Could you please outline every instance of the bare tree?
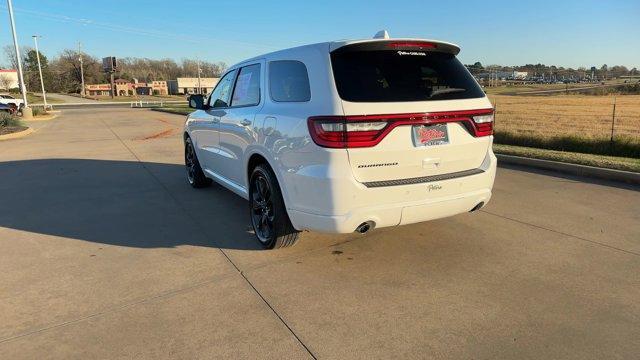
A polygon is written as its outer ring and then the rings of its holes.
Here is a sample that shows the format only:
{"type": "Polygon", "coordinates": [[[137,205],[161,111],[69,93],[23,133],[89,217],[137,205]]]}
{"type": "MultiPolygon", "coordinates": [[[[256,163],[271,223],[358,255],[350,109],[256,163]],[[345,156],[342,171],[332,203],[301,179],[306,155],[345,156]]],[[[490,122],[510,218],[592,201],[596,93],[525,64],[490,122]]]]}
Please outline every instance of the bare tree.
{"type": "Polygon", "coordinates": [[[12,84],[13,82],[13,81],[9,76],[2,74],[0,74],[0,89],[8,90],[12,84]]]}
{"type": "MultiPolygon", "coordinates": [[[[17,58],[16,60],[15,51],[13,45],[7,45],[3,47],[3,51],[6,58],[9,62],[9,64],[13,70],[18,68],[17,58]]],[[[21,58],[23,62],[26,57],[28,52],[32,50],[32,48],[27,46],[22,46],[20,50],[21,54],[21,58]]]]}
{"type": "MultiPolygon", "coordinates": [[[[81,88],[81,74],[78,54],[75,49],[66,49],[55,59],[51,61],[49,67],[54,74],[54,78],[51,85],[52,91],[61,92],[73,92],[78,93],[81,88]]],[[[92,84],[103,83],[107,81],[102,69],[101,64],[97,59],[87,54],[82,53],[83,60],[85,83],[92,84]]]]}

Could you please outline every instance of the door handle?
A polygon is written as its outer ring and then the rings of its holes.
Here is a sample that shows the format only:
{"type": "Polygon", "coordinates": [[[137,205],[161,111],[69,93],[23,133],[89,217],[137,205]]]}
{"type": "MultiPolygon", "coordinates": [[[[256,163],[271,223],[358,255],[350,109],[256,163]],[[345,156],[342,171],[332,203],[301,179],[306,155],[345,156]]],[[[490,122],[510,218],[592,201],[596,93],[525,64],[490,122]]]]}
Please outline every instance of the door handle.
{"type": "Polygon", "coordinates": [[[244,119],[239,123],[243,126],[248,126],[252,124],[252,121],[251,121],[247,119],[244,119]]]}
{"type": "Polygon", "coordinates": [[[217,118],[214,118],[210,121],[213,123],[219,123],[220,121],[220,119],[216,117],[217,118]]]}

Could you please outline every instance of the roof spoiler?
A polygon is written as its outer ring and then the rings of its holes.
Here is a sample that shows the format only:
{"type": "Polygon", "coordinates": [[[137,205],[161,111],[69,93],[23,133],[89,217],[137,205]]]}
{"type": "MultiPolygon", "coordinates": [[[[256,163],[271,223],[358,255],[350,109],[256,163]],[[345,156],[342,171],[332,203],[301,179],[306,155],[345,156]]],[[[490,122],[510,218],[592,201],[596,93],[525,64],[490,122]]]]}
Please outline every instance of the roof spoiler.
{"type": "MultiPolygon", "coordinates": [[[[338,51],[363,51],[386,50],[411,51],[418,52],[440,52],[449,53],[454,55],[458,55],[460,51],[460,47],[454,44],[435,40],[421,39],[413,39],[409,38],[403,39],[375,38],[374,39],[351,41],[341,41],[332,43],[330,47],[330,52],[338,51]]],[[[383,30],[375,35],[388,36],[387,32],[383,30]]]]}

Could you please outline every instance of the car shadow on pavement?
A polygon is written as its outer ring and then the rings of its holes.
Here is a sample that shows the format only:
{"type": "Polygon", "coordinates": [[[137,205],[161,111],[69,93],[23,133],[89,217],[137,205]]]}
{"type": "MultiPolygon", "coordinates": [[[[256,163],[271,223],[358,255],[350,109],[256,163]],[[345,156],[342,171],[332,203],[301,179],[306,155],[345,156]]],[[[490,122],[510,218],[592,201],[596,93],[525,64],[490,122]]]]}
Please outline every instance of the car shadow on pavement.
{"type": "Polygon", "coordinates": [[[256,250],[262,249],[253,236],[249,222],[247,201],[215,184],[205,189],[193,189],[186,182],[183,166],[175,164],[83,159],[42,159],[4,162],[0,162],[0,227],[112,245],[145,248],[174,247],[184,245],[216,247],[225,249],[256,250]]]}

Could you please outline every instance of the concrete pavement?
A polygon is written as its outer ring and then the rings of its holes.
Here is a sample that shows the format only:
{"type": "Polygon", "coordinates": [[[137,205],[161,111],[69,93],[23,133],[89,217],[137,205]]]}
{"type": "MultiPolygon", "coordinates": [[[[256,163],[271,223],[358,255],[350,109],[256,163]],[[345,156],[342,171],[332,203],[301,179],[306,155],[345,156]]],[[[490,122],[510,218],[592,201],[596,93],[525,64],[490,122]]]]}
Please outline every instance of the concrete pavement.
{"type": "Polygon", "coordinates": [[[492,202],[480,212],[414,225],[339,236],[305,233],[296,247],[275,251],[260,251],[251,233],[245,201],[218,186],[196,191],[187,186],[182,166],[181,116],[136,109],[70,109],[27,138],[0,142],[0,355],[10,359],[35,358],[444,358],[504,359],[519,358],[632,358],[640,352],[640,198],[639,188],[500,167],[492,202]]]}

